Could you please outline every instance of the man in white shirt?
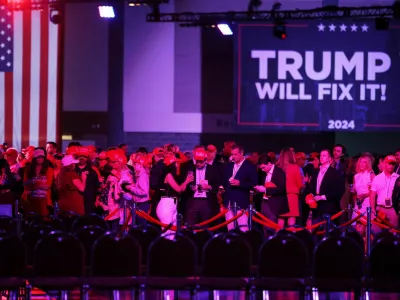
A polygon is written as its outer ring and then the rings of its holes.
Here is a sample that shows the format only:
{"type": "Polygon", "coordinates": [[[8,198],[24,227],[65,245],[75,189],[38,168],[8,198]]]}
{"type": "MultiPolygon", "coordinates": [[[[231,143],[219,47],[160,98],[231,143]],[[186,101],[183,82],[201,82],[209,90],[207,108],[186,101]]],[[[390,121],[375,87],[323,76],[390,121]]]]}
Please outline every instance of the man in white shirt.
{"type": "MultiPolygon", "coordinates": [[[[376,176],[373,180],[371,185],[370,204],[373,216],[376,216],[377,211],[385,213],[386,220],[391,226],[396,227],[398,226],[398,216],[393,206],[393,201],[392,196],[395,183],[399,175],[395,173],[396,158],[392,155],[387,155],[384,160],[384,168],[383,172],[376,176]]],[[[381,230],[381,228],[373,224],[373,229],[376,233],[381,230]]]]}

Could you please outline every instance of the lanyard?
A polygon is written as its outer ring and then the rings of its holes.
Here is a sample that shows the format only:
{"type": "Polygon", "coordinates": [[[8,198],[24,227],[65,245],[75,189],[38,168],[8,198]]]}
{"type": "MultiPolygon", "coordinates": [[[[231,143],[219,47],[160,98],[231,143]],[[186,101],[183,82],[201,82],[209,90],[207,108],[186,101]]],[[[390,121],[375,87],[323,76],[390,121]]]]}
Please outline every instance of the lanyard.
{"type": "Polygon", "coordinates": [[[391,183],[392,176],[390,176],[389,180],[385,174],[386,191],[386,198],[389,198],[390,182],[391,183]]]}

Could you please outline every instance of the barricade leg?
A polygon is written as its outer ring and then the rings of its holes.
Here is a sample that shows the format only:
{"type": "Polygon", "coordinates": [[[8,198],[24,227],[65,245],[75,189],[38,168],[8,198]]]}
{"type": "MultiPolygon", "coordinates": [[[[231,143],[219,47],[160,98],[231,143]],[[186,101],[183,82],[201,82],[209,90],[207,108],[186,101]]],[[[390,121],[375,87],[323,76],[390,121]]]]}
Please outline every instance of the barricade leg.
{"type": "MultiPolygon", "coordinates": [[[[352,206],[353,205],[349,203],[348,208],[348,220],[351,220],[352,218],[353,211],[352,206]]],[[[350,226],[353,224],[348,225],[350,226]]]]}
{"type": "Polygon", "coordinates": [[[367,207],[366,212],[367,210],[367,226],[366,230],[367,238],[367,253],[368,257],[370,255],[371,247],[371,225],[372,227],[371,220],[371,215],[372,215],[371,211],[371,207],[367,207]]]}
{"type": "Polygon", "coordinates": [[[131,226],[133,229],[136,225],[136,217],[137,217],[136,213],[137,207],[137,203],[135,202],[133,202],[131,208],[131,217],[132,219],[131,226]]]}
{"type": "Polygon", "coordinates": [[[326,222],[325,227],[325,236],[328,236],[330,228],[331,228],[331,222],[330,215],[324,215],[323,218],[326,222]]]}
{"type": "MultiPolygon", "coordinates": [[[[235,216],[237,215],[237,203],[235,202],[234,201],[232,209],[234,217],[235,216]]],[[[236,219],[233,223],[234,227],[235,230],[238,226],[238,223],[236,219]]]]}
{"type": "Polygon", "coordinates": [[[249,212],[248,222],[249,230],[253,229],[252,228],[253,223],[252,219],[253,215],[253,205],[251,204],[249,205],[248,214],[249,212]]]}

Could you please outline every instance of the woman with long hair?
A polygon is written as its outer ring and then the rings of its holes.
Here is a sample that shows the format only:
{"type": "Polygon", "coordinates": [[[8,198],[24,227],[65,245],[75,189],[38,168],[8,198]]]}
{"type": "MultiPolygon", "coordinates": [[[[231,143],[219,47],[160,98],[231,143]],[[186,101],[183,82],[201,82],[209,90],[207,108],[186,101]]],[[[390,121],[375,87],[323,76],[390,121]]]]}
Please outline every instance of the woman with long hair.
{"type": "MultiPolygon", "coordinates": [[[[365,213],[366,209],[370,206],[370,190],[372,181],[375,176],[372,167],[372,163],[371,158],[367,155],[362,155],[358,160],[356,164],[356,173],[354,176],[353,182],[354,186],[352,195],[353,203],[354,208],[361,213],[365,213]]],[[[353,213],[353,218],[359,215],[354,212],[353,213]]],[[[363,229],[361,227],[361,232],[363,229]]]]}
{"type": "Polygon", "coordinates": [[[23,183],[24,187],[24,193],[22,198],[25,202],[24,208],[25,212],[32,212],[36,213],[40,216],[47,216],[49,213],[48,207],[52,207],[51,190],[54,180],[54,171],[46,157],[46,151],[42,148],[35,148],[31,162],[26,166],[23,183]]]}
{"type": "Polygon", "coordinates": [[[278,220],[279,225],[283,227],[285,224],[285,220],[287,220],[287,226],[294,226],[296,223],[296,218],[300,217],[299,200],[299,196],[300,192],[303,187],[303,182],[300,170],[296,163],[295,156],[294,152],[289,148],[284,148],[280,153],[277,164],[276,165],[282,169],[283,169],[286,174],[286,188],[289,207],[289,212],[280,216],[278,220]]]}
{"type": "MultiPolygon", "coordinates": [[[[127,186],[127,190],[131,193],[133,197],[133,201],[137,202],[137,208],[147,213],[149,212],[150,208],[150,195],[149,197],[150,189],[150,185],[149,170],[150,162],[147,156],[140,154],[133,154],[130,160],[134,169],[135,174],[134,179],[134,184],[127,186]]],[[[137,224],[146,224],[145,220],[141,218],[137,218],[137,224]]]]}
{"type": "MultiPolygon", "coordinates": [[[[165,196],[161,196],[161,198],[157,206],[156,210],[157,216],[161,223],[170,224],[176,225],[177,209],[178,202],[180,194],[185,191],[188,184],[194,180],[193,174],[189,173],[185,180],[182,184],[178,184],[177,181],[178,176],[177,172],[178,168],[178,162],[177,158],[173,155],[166,155],[164,159],[164,163],[165,167],[162,175],[165,189],[165,196]]],[[[173,238],[173,231],[169,230],[163,235],[169,235],[168,238],[173,238]]]]}

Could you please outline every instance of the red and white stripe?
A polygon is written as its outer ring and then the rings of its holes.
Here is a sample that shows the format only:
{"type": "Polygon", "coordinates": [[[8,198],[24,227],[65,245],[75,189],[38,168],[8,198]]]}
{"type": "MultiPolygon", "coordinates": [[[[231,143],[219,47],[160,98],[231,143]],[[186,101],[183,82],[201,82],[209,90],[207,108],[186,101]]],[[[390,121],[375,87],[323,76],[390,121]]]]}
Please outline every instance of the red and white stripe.
{"type": "Polygon", "coordinates": [[[57,141],[57,98],[59,47],[59,26],[49,22],[49,11],[47,7],[41,11],[34,11],[14,12],[13,33],[13,45],[14,49],[13,66],[13,72],[0,73],[0,142],[6,142],[19,150],[28,146],[44,146],[47,141],[57,141]]]}

